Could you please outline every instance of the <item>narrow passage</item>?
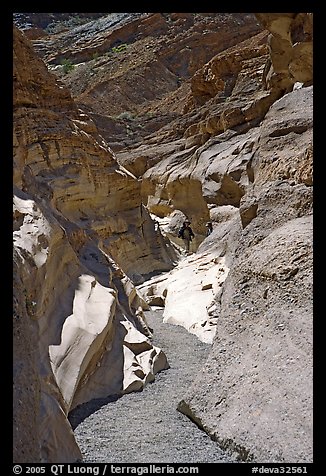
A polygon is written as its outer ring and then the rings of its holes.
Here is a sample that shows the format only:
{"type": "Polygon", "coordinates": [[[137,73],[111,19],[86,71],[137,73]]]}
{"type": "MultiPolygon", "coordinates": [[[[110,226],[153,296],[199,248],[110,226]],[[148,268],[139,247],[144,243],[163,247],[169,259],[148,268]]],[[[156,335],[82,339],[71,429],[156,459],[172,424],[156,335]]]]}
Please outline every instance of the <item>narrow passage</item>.
{"type": "Polygon", "coordinates": [[[167,356],[171,368],[157,374],[154,382],[147,385],[143,391],[125,395],[118,399],[111,397],[104,399],[96,399],[77,408],[70,414],[70,420],[75,430],[76,438],[83,455],[83,462],[124,463],[202,463],[235,462],[232,458],[220,449],[218,445],[185,416],[175,409],[201,368],[209,352],[210,345],[199,341],[197,337],[187,332],[183,327],[162,323],[162,310],[155,310],[146,312],[147,321],[154,331],[153,344],[163,349],[167,356]]]}

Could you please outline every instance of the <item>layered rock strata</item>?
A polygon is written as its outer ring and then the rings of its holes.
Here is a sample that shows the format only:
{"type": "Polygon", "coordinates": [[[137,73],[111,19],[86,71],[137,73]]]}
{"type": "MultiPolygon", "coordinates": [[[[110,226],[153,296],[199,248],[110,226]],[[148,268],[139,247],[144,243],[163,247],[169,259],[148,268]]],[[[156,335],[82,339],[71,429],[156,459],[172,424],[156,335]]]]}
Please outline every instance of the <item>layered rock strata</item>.
{"type": "Polygon", "coordinates": [[[34,42],[35,47],[49,65],[69,87],[78,105],[92,117],[99,130],[115,151],[119,150],[125,145],[131,145],[183,115],[182,111],[190,85],[189,80],[195,72],[217,53],[259,32],[261,28],[253,14],[239,13],[159,13],[141,14],[115,13],[58,35],[34,42]],[[68,62],[71,66],[68,74],[63,74],[62,62],[68,62]]]}
{"type": "MultiPolygon", "coordinates": [[[[312,258],[312,162],[313,88],[308,86],[287,93],[272,105],[258,129],[251,162],[252,182],[240,201],[238,231],[229,236],[229,248],[234,254],[227,253],[230,270],[222,291],[216,331],[211,353],[201,374],[197,376],[192,388],[179,404],[179,410],[185,413],[223,447],[234,449],[242,460],[261,462],[313,462],[312,440],[312,258]]],[[[297,18],[297,14],[291,14],[291,18],[297,18]]],[[[292,78],[292,87],[296,78],[292,78]]]]}
{"type": "Polygon", "coordinates": [[[205,221],[214,218],[216,207],[229,206],[239,207],[240,201],[253,181],[253,176],[251,164],[258,133],[258,125],[270,106],[280,95],[280,91],[264,90],[263,76],[265,64],[268,56],[266,47],[267,33],[263,32],[217,55],[201,69],[198,70],[192,79],[192,91],[188,98],[187,111],[182,118],[161,129],[155,138],[150,138],[142,145],[132,150],[120,151],[117,155],[118,161],[142,179],[142,198],[150,212],[163,217],[179,211],[190,219],[196,233],[196,248],[205,236],[205,221]],[[182,138],[176,139],[177,134],[182,138]]]}
{"type": "Polygon", "coordinates": [[[35,54],[26,38],[15,28],[14,33],[14,209],[15,290],[16,294],[15,326],[14,387],[15,429],[14,452],[16,461],[70,462],[78,460],[81,456],[67,418],[68,412],[77,405],[93,398],[139,390],[159,371],[168,367],[167,359],[161,350],[152,345],[150,332],[139,311],[147,304],[139,297],[128,275],[139,281],[149,272],[171,269],[173,257],[162,236],[156,231],[148,213],[141,204],[139,181],[120,166],[91,121],[76,108],[67,89],[49,72],[44,64],[35,54]],[[31,380],[26,393],[21,388],[29,374],[31,380]],[[27,341],[31,343],[24,351],[21,346],[27,341]],[[33,431],[33,438],[28,441],[28,430],[33,431]],[[33,399],[33,406],[27,405],[33,399]]]}

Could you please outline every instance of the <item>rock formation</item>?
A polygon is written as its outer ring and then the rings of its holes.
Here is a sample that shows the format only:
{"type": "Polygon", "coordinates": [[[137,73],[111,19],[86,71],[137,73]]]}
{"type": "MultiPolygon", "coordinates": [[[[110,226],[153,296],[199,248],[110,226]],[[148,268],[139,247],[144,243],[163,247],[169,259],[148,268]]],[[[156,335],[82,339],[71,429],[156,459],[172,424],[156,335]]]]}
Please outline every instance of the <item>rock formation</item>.
{"type": "Polygon", "coordinates": [[[147,273],[171,269],[173,252],[160,233],[154,230],[154,225],[140,198],[140,182],[120,166],[90,120],[78,111],[68,91],[47,69],[21,33],[15,28],[14,34],[14,195],[15,305],[14,326],[15,334],[14,387],[15,461],[71,462],[81,457],[67,418],[69,410],[88,399],[141,389],[158,371],[169,367],[164,353],[153,345],[145,334],[144,323],[136,313],[140,306],[146,305],[138,295],[128,275],[139,283],[147,273]],[[29,377],[26,394],[21,387],[29,377]],[[33,432],[33,439],[29,439],[29,430],[33,432]],[[25,351],[20,347],[28,341],[25,351]]]}
{"type": "Polygon", "coordinates": [[[216,331],[217,317],[217,301],[216,296],[221,292],[221,287],[227,276],[229,270],[225,265],[223,257],[217,259],[215,254],[197,252],[196,256],[189,257],[181,261],[175,269],[159,278],[153,278],[142,285],[138,286],[139,291],[149,305],[164,307],[163,322],[184,326],[191,333],[197,335],[200,340],[207,343],[212,343],[216,331]]]}
{"type": "Polygon", "coordinates": [[[55,73],[59,75],[70,89],[79,107],[86,111],[94,121],[100,132],[115,152],[125,145],[131,145],[168,124],[174,119],[182,117],[182,111],[190,85],[189,81],[194,73],[217,53],[257,33],[262,29],[253,14],[239,13],[142,13],[115,13],[55,36],[37,40],[33,43],[35,48],[55,73]],[[68,61],[72,66],[68,74],[63,74],[63,61],[68,61]]]}
{"type": "MultiPolygon", "coordinates": [[[[223,447],[236,452],[241,461],[272,462],[312,462],[312,96],[312,14],[303,13],[211,14],[116,14],[56,35],[34,41],[34,47],[56,74],[51,76],[20,33],[16,32],[15,55],[15,222],[16,309],[14,323],[17,352],[15,390],[16,416],[36,437],[27,443],[26,432],[21,432],[18,448],[26,447],[26,458],[52,461],[69,456],[54,447],[60,430],[49,409],[60,416],[64,442],[72,460],[80,458],[66,416],[70,409],[91,398],[141,389],[160,370],[168,366],[165,354],[154,346],[142,312],[148,305],[164,307],[164,322],[181,325],[212,346],[207,362],[178,407],[223,447]],[[182,243],[176,233],[184,218],[190,218],[195,235],[192,255],[180,260],[182,243]],[[31,383],[23,397],[27,402],[38,392],[29,416],[24,414],[20,398],[24,366],[31,383]],[[62,58],[76,65],[67,75],[63,73],[62,58]],[[213,233],[206,238],[206,221],[213,221],[213,233]],[[22,352],[21,338],[31,342],[22,352]],[[51,433],[44,433],[44,421],[51,433]],[[102,138],[108,139],[115,154],[102,138]],[[34,369],[41,360],[44,367],[34,369]]],[[[23,455],[16,450],[17,461],[23,455]]]]}
{"type": "Polygon", "coordinates": [[[312,123],[312,86],[289,92],[273,104],[260,125],[252,159],[252,184],[241,199],[239,208],[241,220],[237,243],[233,245],[234,254],[227,261],[230,271],[223,287],[217,329],[211,352],[203,371],[197,378],[192,388],[179,405],[179,410],[187,414],[225,448],[236,450],[241,459],[262,462],[312,462],[312,454],[312,123]]]}
{"type": "Polygon", "coordinates": [[[268,41],[269,45],[270,59],[266,65],[265,74],[265,79],[267,87],[285,90],[290,90],[294,83],[298,82],[307,85],[312,84],[313,74],[313,45],[312,41],[313,29],[313,17],[312,13],[257,13],[256,15],[263,27],[270,31],[268,41]]]}
{"type": "Polygon", "coordinates": [[[240,208],[240,214],[245,215],[255,203],[255,211],[244,223],[230,268],[228,277],[224,284],[216,335],[211,354],[201,375],[197,378],[193,389],[180,405],[179,409],[189,415],[223,446],[238,450],[242,458],[265,462],[293,461],[304,462],[312,461],[312,212],[311,166],[312,120],[312,89],[306,88],[289,93],[272,106],[261,126],[260,145],[256,152],[254,172],[257,179],[240,208]],[[302,134],[288,129],[290,122],[294,129],[296,122],[304,122],[308,129],[302,134]],[[279,109],[289,120],[283,130],[279,116],[279,109]],[[274,153],[279,150],[284,160],[276,158],[272,167],[274,153]],[[293,110],[297,111],[299,117],[293,118],[293,110]],[[272,140],[275,129],[279,132],[272,140]]]}
{"type": "Polygon", "coordinates": [[[253,179],[251,164],[254,144],[257,139],[258,130],[256,126],[266,113],[271,104],[281,95],[280,91],[263,90],[263,72],[267,59],[266,32],[263,32],[215,56],[203,68],[198,70],[191,81],[192,89],[188,97],[183,117],[160,129],[155,137],[149,137],[142,145],[132,149],[121,150],[117,153],[118,161],[138,176],[142,175],[142,198],[150,212],[162,217],[179,210],[191,220],[196,230],[198,247],[205,233],[205,222],[214,215],[216,207],[232,205],[239,208],[240,201],[253,179]]]}
{"type": "MultiPolygon", "coordinates": [[[[218,54],[193,76],[183,119],[176,120],[145,140],[141,146],[120,151],[117,158],[141,178],[143,200],[150,212],[163,222],[166,234],[177,243],[176,232],[185,217],[190,218],[196,236],[195,249],[199,246],[196,257],[188,259],[197,267],[200,263],[200,252],[208,253],[223,261],[229,273],[220,290],[209,305],[202,302],[204,292],[197,287],[197,278],[184,277],[185,261],[165,279],[151,281],[145,288],[145,296],[149,303],[165,305],[164,313],[166,321],[183,325],[204,340],[209,336],[200,325],[209,322],[211,331],[215,336],[207,364],[178,408],[191,418],[224,447],[234,449],[242,460],[269,461],[312,461],[312,165],[312,103],[311,18],[309,14],[274,14],[270,35],[264,32],[218,54]],[[288,34],[286,30],[310,33],[303,37],[297,34],[289,39],[282,69],[278,70],[277,55],[271,35],[279,38],[288,34]],[[195,325],[188,308],[182,306],[183,298],[192,304],[197,303],[197,325],[195,325]],[[214,224],[214,235],[204,241],[205,223],[209,218],[214,224]],[[297,50],[303,64],[299,69],[305,77],[296,74],[297,50]],[[308,43],[298,48],[299,42],[308,43]]],[[[211,287],[216,287],[218,280],[215,276],[211,287]]],[[[267,13],[265,25],[270,21],[267,13]]]]}

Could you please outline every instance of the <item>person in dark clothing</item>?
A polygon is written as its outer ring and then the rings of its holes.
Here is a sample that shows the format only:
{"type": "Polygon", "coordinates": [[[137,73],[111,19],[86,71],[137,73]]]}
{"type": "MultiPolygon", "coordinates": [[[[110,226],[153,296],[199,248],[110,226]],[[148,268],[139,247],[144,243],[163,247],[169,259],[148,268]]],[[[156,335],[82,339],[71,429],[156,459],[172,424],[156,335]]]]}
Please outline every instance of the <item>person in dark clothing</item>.
{"type": "Polygon", "coordinates": [[[206,233],[206,237],[210,235],[211,234],[213,230],[213,226],[211,222],[207,222],[206,225],[207,230],[206,233]]]}
{"type": "Polygon", "coordinates": [[[183,239],[185,247],[186,252],[189,253],[190,247],[190,241],[191,243],[193,237],[195,236],[190,226],[190,221],[186,220],[183,224],[178,233],[178,237],[183,239]]]}

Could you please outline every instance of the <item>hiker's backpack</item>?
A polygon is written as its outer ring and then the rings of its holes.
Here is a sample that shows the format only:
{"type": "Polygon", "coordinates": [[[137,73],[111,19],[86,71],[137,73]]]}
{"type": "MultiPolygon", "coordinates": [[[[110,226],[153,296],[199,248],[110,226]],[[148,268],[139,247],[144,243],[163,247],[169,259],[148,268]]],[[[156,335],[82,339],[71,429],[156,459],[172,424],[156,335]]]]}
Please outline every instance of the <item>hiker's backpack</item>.
{"type": "Polygon", "coordinates": [[[182,226],[179,230],[178,234],[178,238],[183,238],[184,227],[182,226]]]}

